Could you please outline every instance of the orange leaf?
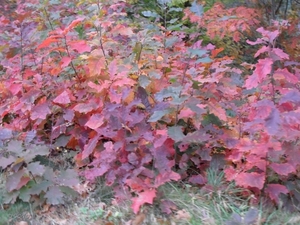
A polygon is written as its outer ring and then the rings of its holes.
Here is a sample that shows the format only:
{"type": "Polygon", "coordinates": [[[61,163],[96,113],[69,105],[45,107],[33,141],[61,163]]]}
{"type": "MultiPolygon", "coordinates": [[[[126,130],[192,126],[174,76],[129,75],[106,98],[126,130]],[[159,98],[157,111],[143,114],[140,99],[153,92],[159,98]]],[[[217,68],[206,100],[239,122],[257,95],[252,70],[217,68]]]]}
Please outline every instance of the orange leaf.
{"type": "Polygon", "coordinates": [[[139,196],[135,198],[133,198],[133,202],[132,207],[133,211],[135,214],[139,212],[140,207],[146,203],[152,204],[153,202],[154,197],[156,197],[156,190],[152,189],[154,190],[147,190],[141,193],[139,193],[139,196]]]}
{"type": "Polygon", "coordinates": [[[222,47],[221,48],[215,49],[211,51],[211,56],[214,58],[221,52],[225,49],[222,47]]]}

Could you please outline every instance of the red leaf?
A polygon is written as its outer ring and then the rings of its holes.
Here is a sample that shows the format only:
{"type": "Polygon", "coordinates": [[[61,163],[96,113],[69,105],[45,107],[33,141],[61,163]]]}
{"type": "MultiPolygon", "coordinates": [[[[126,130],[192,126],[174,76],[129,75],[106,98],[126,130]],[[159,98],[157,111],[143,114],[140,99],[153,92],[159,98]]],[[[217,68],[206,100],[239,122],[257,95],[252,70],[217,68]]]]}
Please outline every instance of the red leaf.
{"type": "Polygon", "coordinates": [[[225,49],[222,47],[221,48],[215,49],[214,48],[211,52],[211,56],[214,58],[221,52],[225,49]]]}
{"type": "Polygon", "coordinates": [[[256,31],[262,34],[262,36],[268,39],[268,42],[273,43],[273,42],[278,35],[279,35],[279,31],[278,30],[272,31],[265,30],[263,27],[261,27],[256,30],[256,31]]]}
{"type": "Polygon", "coordinates": [[[104,118],[101,114],[97,113],[97,114],[92,115],[88,121],[85,125],[86,126],[92,129],[96,129],[100,127],[104,122],[104,118]]]}
{"type": "Polygon", "coordinates": [[[257,76],[260,82],[264,80],[262,79],[265,79],[267,75],[271,73],[272,66],[273,62],[271,59],[267,58],[265,59],[259,59],[257,64],[256,65],[256,69],[254,71],[255,74],[257,74],[257,76]]]}
{"type": "Polygon", "coordinates": [[[17,188],[16,186],[16,190],[19,190],[20,189],[28,183],[31,179],[29,176],[24,176],[20,179],[20,183],[19,181],[17,188]]]}
{"type": "Polygon", "coordinates": [[[78,104],[73,108],[75,112],[76,111],[82,113],[87,113],[92,111],[93,110],[98,108],[99,106],[100,105],[94,102],[89,102],[91,103],[80,103],[78,104]]]}
{"type": "Polygon", "coordinates": [[[48,103],[46,102],[41,104],[40,104],[34,107],[32,110],[31,116],[30,116],[32,120],[41,119],[46,119],[47,115],[51,113],[51,111],[49,107],[48,108],[48,103]]]}
{"type": "Polygon", "coordinates": [[[244,86],[248,89],[256,88],[258,85],[260,81],[259,80],[257,75],[255,74],[253,74],[247,78],[244,86]]]}
{"type": "Polygon", "coordinates": [[[234,178],[236,182],[237,185],[247,188],[250,187],[255,187],[261,190],[263,188],[265,181],[265,175],[264,173],[260,174],[255,172],[250,173],[242,172],[238,174],[237,174],[235,178],[234,178]]]}
{"type": "Polygon", "coordinates": [[[254,56],[255,58],[259,56],[260,54],[264,53],[269,50],[269,47],[267,46],[262,46],[256,53],[254,56]]]}
{"type": "Polygon", "coordinates": [[[114,80],[114,77],[117,75],[118,71],[117,62],[118,61],[114,60],[109,64],[108,69],[109,73],[112,80],[114,80]]]}
{"type": "Polygon", "coordinates": [[[277,69],[274,74],[274,79],[277,80],[285,80],[293,84],[296,84],[297,83],[299,79],[293,74],[288,71],[287,68],[283,68],[285,69],[277,69]]]}
{"type": "Polygon", "coordinates": [[[273,109],[271,113],[267,119],[266,117],[265,124],[267,132],[271,135],[275,135],[279,130],[281,122],[281,120],[280,113],[278,109],[273,109]]]}
{"type": "Polygon", "coordinates": [[[271,59],[267,58],[265,59],[260,59],[256,65],[256,68],[251,76],[248,77],[244,86],[248,89],[251,89],[257,87],[259,83],[260,83],[265,79],[267,75],[271,73],[272,66],[273,62],[271,59]]]}
{"type": "Polygon", "coordinates": [[[81,53],[85,52],[89,52],[91,51],[91,47],[88,45],[87,45],[86,41],[82,40],[78,41],[72,41],[68,42],[68,46],[69,45],[71,49],[75,50],[79,53],[81,54],[81,53]]]}
{"type": "Polygon", "coordinates": [[[111,168],[106,165],[107,164],[103,164],[99,167],[101,168],[94,168],[87,170],[84,171],[84,174],[86,178],[87,179],[91,181],[94,181],[96,178],[101,176],[107,172],[107,171],[111,168]]]}
{"type": "Polygon", "coordinates": [[[274,48],[273,50],[272,48],[271,57],[274,59],[272,60],[276,60],[289,59],[289,55],[284,52],[283,51],[283,50],[278,48],[274,48]]]}
{"type": "Polygon", "coordinates": [[[85,145],[84,148],[82,155],[83,160],[84,159],[88,157],[94,150],[97,145],[100,135],[99,134],[97,135],[91,139],[89,140],[88,144],[85,145]]]}
{"type": "Polygon", "coordinates": [[[279,197],[280,193],[288,194],[287,193],[289,192],[287,188],[284,186],[280,184],[268,184],[265,190],[268,194],[269,193],[270,198],[276,202],[278,205],[279,201],[279,197]]]}
{"type": "Polygon", "coordinates": [[[112,32],[117,33],[121,35],[123,35],[130,36],[134,34],[132,30],[132,28],[124,26],[125,25],[119,24],[117,25],[115,25],[111,31],[112,32]]]}
{"type": "Polygon", "coordinates": [[[62,65],[61,63],[61,68],[63,68],[67,67],[70,63],[72,61],[70,57],[65,56],[61,59],[62,65]]]}
{"type": "Polygon", "coordinates": [[[162,174],[158,174],[155,180],[155,186],[158,187],[172,180],[177,181],[182,177],[177,173],[176,173],[173,171],[168,171],[170,172],[166,172],[162,174]]]}
{"type": "Polygon", "coordinates": [[[104,56],[101,50],[95,49],[89,55],[87,59],[88,64],[87,65],[89,72],[88,76],[92,77],[94,76],[98,76],[101,74],[101,70],[106,68],[106,65],[104,56]]]}
{"type": "Polygon", "coordinates": [[[84,18],[79,18],[75,20],[71,22],[72,23],[63,30],[63,34],[65,35],[72,29],[77,26],[80,22],[84,20],[84,18]]]}
{"type": "Polygon", "coordinates": [[[153,202],[153,200],[156,196],[156,190],[152,189],[154,190],[147,190],[141,193],[139,193],[139,196],[135,198],[132,199],[133,203],[131,207],[132,207],[134,213],[137,214],[141,206],[146,203],[152,204],[153,202]]]}
{"type": "Polygon", "coordinates": [[[54,103],[63,104],[69,104],[70,102],[70,100],[69,95],[67,91],[63,91],[61,94],[56,97],[53,101],[54,103]]]}
{"type": "Polygon", "coordinates": [[[287,163],[271,163],[270,167],[277,173],[280,175],[282,175],[286,176],[290,173],[292,173],[296,171],[294,167],[291,164],[287,163]]]}
{"type": "Polygon", "coordinates": [[[22,187],[27,184],[30,179],[25,173],[25,170],[23,169],[9,176],[8,176],[6,184],[7,191],[10,192],[14,190],[18,190],[22,187]]]}
{"type": "Polygon", "coordinates": [[[51,35],[51,36],[44,40],[37,48],[38,51],[39,49],[47,47],[52,43],[60,41],[59,39],[63,37],[60,35],[51,35]]]}

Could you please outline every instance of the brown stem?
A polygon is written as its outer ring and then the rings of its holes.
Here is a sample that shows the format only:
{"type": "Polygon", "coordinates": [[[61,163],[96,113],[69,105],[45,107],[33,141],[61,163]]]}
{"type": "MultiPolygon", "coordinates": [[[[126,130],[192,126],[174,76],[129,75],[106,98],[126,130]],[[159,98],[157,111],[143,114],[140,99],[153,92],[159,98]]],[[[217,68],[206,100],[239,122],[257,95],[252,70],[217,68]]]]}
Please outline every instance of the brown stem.
{"type": "Polygon", "coordinates": [[[98,34],[99,34],[99,38],[100,48],[103,54],[105,61],[107,67],[108,65],[108,63],[106,55],[104,49],[102,38],[102,29],[100,24],[99,29],[96,28],[98,27],[95,27],[98,34]]]}
{"type": "MultiPolygon", "coordinates": [[[[67,50],[68,57],[70,57],[71,59],[71,57],[67,43],[67,40],[65,35],[63,36],[64,38],[65,46],[66,52],[67,50]]],[[[72,61],[72,58],[70,63],[73,70],[75,74],[78,79],[78,81],[79,79],[80,81],[79,76],[72,61]]],[[[70,79],[71,81],[71,77],[69,77],[70,79]]]]}
{"type": "MultiPolygon", "coordinates": [[[[54,31],[54,28],[52,24],[49,16],[45,7],[43,8],[48,22],[52,31],[54,31]]],[[[59,50],[60,57],[62,58],[63,57],[61,52],[59,50]]],[[[57,47],[59,48],[60,47],[58,42],[56,42],[57,47]]]]}
{"type": "Polygon", "coordinates": [[[21,49],[21,53],[20,66],[21,77],[23,78],[24,70],[24,58],[23,43],[23,26],[21,22],[20,33],[21,39],[20,37],[21,47],[20,45],[21,49]]]}

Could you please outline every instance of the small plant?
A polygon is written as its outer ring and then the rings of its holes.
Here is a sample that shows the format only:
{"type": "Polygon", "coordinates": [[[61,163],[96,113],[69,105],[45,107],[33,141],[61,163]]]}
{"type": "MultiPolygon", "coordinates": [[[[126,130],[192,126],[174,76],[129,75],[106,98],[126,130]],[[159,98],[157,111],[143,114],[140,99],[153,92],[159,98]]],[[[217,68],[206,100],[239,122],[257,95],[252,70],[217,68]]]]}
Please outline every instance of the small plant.
{"type": "Polygon", "coordinates": [[[100,218],[103,217],[104,213],[104,210],[99,208],[100,209],[90,209],[86,207],[82,207],[84,208],[80,208],[80,211],[87,220],[88,221],[95,221],[100,218]]]}
{"type": "Polygon", "coordinates": [[[72,190],[79,182],[77,174],[74,170],[70,169],[63,171],[58,171],[58,168],[52,168],[53,164],[48,164],[49,160],[43,160],[43,157],[49,156],[49,148],[45,145],[39,144],[39,145],[24,141],[16,140],[11,137],[5,139],[11,139],[10,141],[5,140],[5,144],[1,149],[2,155],[0,162],[1,169],[5,171],[6,181],[5,183],[6,187],[6,192],[4,192],[2,201],[6,204],[10,203],[14,203],[18,200],[21,200],[25,202],[30,202],[34,196],[40,196],[40,204],[46,203],[54,205],[63,203],[64,202],[63,198],[66,193],[68,195],[76,193],[72,190]]]}

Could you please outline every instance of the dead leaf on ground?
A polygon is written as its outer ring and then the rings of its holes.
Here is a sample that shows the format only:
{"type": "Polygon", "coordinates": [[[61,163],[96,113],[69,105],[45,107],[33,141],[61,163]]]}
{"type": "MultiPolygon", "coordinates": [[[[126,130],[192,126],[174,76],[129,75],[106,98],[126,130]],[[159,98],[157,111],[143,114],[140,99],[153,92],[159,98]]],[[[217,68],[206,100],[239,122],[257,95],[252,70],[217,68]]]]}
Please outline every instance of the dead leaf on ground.
{"type": "Polygon", "coordinates": [[[180,210],[176,212],[175,219],[180,220],[189,220],[191,219],[191,215],[187,211],[183,209],[184,210],[180,210]]]}
{"type": "Polygon", "coordinates": [[[131,225],[141,225],[144,221],[146,217],[147,216],[143,213],[142,213],[140,214],[139,214],[132,220],[131,225]]]}
{"type": "Polygon", "coordinates": [[[157,218],[157,223],[160,225],[172,225],[172,222],[169,220],[165,218],[157,218]]]}
{"type": "Polygon", "coordinates": [[[19,221],[21,222],[16,222],[15,225],[27,225],[29,224],[25,221],[19,221]]]}

